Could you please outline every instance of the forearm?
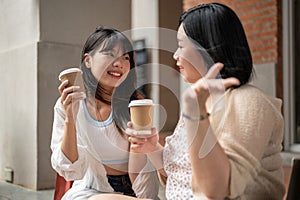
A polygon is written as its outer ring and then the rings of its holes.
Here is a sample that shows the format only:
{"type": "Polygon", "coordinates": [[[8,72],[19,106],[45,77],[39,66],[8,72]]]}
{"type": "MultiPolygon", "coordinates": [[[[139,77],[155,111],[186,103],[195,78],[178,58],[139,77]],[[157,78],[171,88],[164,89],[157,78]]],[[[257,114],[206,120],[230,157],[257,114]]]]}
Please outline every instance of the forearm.
{"type": "Polygon", "coordinates": [[[145,154],[141,153],[138,153],[130,152],[129,163],[129,174],[132,182],[134,182],[136,178],[140,172],[150,172],[146,170],[144,170],[147,164],[148,160],[149,159],[152,164],[159,173],[164,177],[161,178],[165,179],[167,177],[166,173],[163,168],[162,154],[163,148],[159,143],[158,143],[155,149],[152,153],[145,154]]]}
{"type": "Polygon", "coordinates": [[[147,158],[145,154],[130,152],[129,159],[129,175],[132,183],[134,182],[138,175],[140,173],[147,163],[147,158]]]}
{"type": "Polygon", "coordinates": [[[65,155],[72,163],[78,160],[78,152],[77,145],[76,130],[75,123],[71,122],[66,120],[65,125],[64,135],[63,138],[61,148],[62,151],[65,155]]]}
{"type": "Polygon", "coordinates": [[[167,177],[167,175],[164,169],[163,162],[163,146],[161,144],[157,143],[157,145],[155,151],[152,151],[154,152],[148,154],[148,157],[151,162],[155,167],[160,174],[165,177],[167,177]]]}
{"type": "Polygon", "coordinates": [[[229,192],[229,182],[230,168],[229,161],[227,157],[222,148],[216,140],[215,136],[213,132],[210,128],[210,124],[208,119],[200,121],[194,121],[185,119],[186,129],[187,127],[188,140],[190,144],[189,153],[191,161],[193,177],[192,186],[194,192],[203,192],[206,196],[210,198],[215,199],[223,198],[227,196],[229,192]],[[201,148],[204,144],[209,151],[204,154],[203,153],[206,149],[201,148]],[[204,142],[209,143],[208,147],[204,142]],[[207,133],[209,135],[206,137],[207,133]]]}

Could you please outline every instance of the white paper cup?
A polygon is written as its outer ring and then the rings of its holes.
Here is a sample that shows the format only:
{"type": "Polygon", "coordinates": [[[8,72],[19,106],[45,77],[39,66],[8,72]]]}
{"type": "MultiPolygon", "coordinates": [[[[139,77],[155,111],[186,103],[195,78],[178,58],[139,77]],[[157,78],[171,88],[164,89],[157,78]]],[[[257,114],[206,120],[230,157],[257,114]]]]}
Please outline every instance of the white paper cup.
{"type": "Polygon", "coordinates": [[[138,134],[143,135],[150,135],[151,133],[151,129],[153,125],[153,107],[154,105],[152,100],[150,99],[144,99],[140,100],[135,100],[131,101],[128,107],[130,107],[130,111],[131,121],[133,125],[133,129],[138,131],[138,134]]]}
{"type": "Polygon", "coordinates": [[[67,87],[74,86],[78,86],[80,87],[79,92],[85,92],[85,89],[82,76],[82,72],[81,69],[77,68],[70,68],[63,70],[59,75],[58,79],[62,82],[66,80],[68,80],[68,84],[67,87]]]}

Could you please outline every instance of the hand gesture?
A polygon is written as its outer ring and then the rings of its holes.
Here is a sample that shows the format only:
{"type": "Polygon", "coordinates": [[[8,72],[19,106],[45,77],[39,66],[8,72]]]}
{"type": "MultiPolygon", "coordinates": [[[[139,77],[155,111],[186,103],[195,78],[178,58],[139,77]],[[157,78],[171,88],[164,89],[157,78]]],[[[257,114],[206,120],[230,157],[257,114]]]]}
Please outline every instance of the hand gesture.
{"type": "Polygon", "coordinates": [[[66,114],[66,121],[75,122],[77,116],[79,105],[80,100],[84,99],[86,97],[85,93],[81,92],[78,92],[79,88],[80,90],[79,86],[73,86],[67,87],[68,83],[68,80],[65,80],[59,85],[58,90],[61,96],[61,102],[64,107],[66,114]]]}
{"type": "Polygon", "coordinates": [[[219,63],[215,63],[209,70],[204,77],[200,79],[192,85],[190,89],[186,91],[183,95],[183,112],[184,112],[189,115],[194,116],[199,116],[199,114],[206,114],[206,102],[209,96],[211,95],[211,96],[225,92],[226,89],[230,87],[239,85],[240,83],[238,79],[233,77],[224,79],[216,78],[219,73],[223,67],[223,64],[219,63]],[[195,108],[199,108],[200,109],[195,109],[195,108]]]}

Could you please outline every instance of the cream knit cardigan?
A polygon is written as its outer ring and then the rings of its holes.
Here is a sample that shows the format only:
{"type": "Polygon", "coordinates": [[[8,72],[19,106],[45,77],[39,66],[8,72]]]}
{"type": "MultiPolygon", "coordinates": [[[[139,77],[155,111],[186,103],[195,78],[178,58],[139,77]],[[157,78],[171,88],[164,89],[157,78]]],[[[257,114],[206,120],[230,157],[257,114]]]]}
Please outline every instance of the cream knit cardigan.
{"type": "Polygon", "coordinates": [[[229,159],[231,168],[230,175],[230,199],[265,200],[278,199],[283,199],[285,191],[283,180],[282,160],[280,154],[282,149],[283,131],[283,118],[281,112],[281,100],[267,96],[261,91],[255,87],[250,85],[245,85],[235,89],[228,89],[225,94],[212,110],[210,119],[211,125],[214,130],[219,142],[223,148],[229,159]]]}

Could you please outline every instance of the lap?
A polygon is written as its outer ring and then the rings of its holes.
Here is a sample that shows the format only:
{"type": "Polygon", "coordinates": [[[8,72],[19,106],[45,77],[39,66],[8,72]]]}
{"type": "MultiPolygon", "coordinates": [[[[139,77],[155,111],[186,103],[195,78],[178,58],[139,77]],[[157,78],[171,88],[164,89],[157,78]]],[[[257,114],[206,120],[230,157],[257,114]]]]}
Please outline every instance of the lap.
{"type": "Polygon", "coordinates": [[[86,200],[90,197],[99,194],[101,194],[102,193],[98,191],[93,189],[87,188],[80,188],[72,187],[71,189],[66,192],[62,199],[63,200],[86,200]]]}

